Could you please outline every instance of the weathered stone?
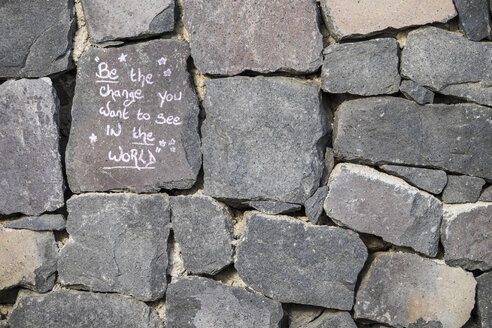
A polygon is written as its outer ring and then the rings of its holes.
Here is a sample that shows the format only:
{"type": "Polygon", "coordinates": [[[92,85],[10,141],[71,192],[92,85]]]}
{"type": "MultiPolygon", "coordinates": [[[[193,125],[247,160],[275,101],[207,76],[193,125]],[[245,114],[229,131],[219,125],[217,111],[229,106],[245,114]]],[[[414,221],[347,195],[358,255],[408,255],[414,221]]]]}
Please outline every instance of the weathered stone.
{"type": "Polygon", "coordinates": [[[490,187],[485,188],[480,196],[479,200],[485,202],[492,202],[492,186],[488,186],[490,187]]]}
{"type": "Polygon", "coordinates": [[[344,160],[369,162],[376,165],[389,163],[438,168],[492,180],[492,158],[489,154],[492,141],[492,108],[470,104],[434,104],[422,106],[402,98],[386,97],[374,97],[343,102],[337,109],[334,124],[334,150],[337,157],[344,160]]]}
{"type": "Polygon", "coordinates": [[[430,88],[443,94],[459,97],[485,105],[492,106],[492,63],[490,59],[492,55],[492,44],[485,42],[481,43],[469,41],[465,38],[448,31],[433,27],[427,27],[410,32],[402,55],[401,66],[401,73],[403,77],[410,78],[418,84],[430,88]]]}
{"type": "Polygon", "coordinates": [[[172,218],[172,223],[175,240],[180,244],[185,268],[189,271],[195,274],[205,274],[214,275],[233,261],[232,234],[232,215],[227,207],[210,197],[198,195],[196,196],[179,196],[171,198],[172,218]]]}
{"type": "Polygon", "coordinates": [[[206,97],[203,103],[206,113],[206,118],[202,126],[204,184],[205,192],[215,198],[238,200],[266,200],[302,204],[311,196],[318,187],[323,170],[323,139],[328,131],[328,125],[321,105],[318,85],[287,78],[241,77],[208,80],[206,97]]]}
{"type": "Polygon", "coordinates": [[[67,203],[68,211],[67,228],[70,238],[60,253],[58,267],[60,282],[64,285],[79,287],[102,292],[116,292],[131,295],[138,299],[145,301],[160,299],[166,290],[167,244],[170,216],[168,195],[100,194],[88,194],[71,197],[67,203]]]}
{"type": "Polygon", "coordinates": [[[440,322],[443,328],[458,328],[463,326],[467,321],[474,306],[476,282],[472,274],[461,269],[450,267],[437,260],[432,260],[409,253],[376,253],[375,257],[363,279],[357,292],[356,301],[354,308],[356,319],[367,319],[394,326],[402,326],[406,327],[413,323],[422,322],[440,322]]]}
{"type": "Polygon", "coordinates": [[[347,43],[328,46],[324,51],[324,61],[321,72],[322,86],[323,90],[330,93],[347,93],[368,96],[382,94],[390,94],[398,92],[400,83],[400,77],[398,69],[399,58],[398,55],[398,44],[395,38],[383,38],[353,43],[347,43]]]}
{"type": "Polygon", "coordinates": [[[59,140],[57,123],[58,115],[58,101],[55,90],[48,78],[34,80],[22,79],[17,81],[11,80],[3,83],[0,87],[0,159],[0,214],[10,214],[19,212],[29,215],[37,215],[47,211],[52,211],[64,206],[63,189],[64,185],[58,144],[59,140]]]}
{"type": "Polygon", "coordinates": [[[75,24],[72,0],[54,0],[50,1],[38,0],[31,1],[2,1],[0,8],[0,20],[3,24],[0,33],[0,77],[42,77],[66,70],[72,67],[71,52],[73,35],[75,24]]]}
{"type": "Polygon", "coordinates": [[[448,175],[448,182],[443,192],[442,198],[443,202],[450,204],[457,203],[462,203],[475,202],[479,199],[482,188],[485,183],[485,180],[480,178],[467,176],[462,176],[448,175]]]}
{"type": "Polygon", "coordinates": [[[157,191],[161,189],[187,189],[194,184],[201,165],[200,142],[198,131],[198,117],[199,109],[195,92],[192,87],[187,67],[189,49],[185,40],[157,40],[114,48],[91,48],[83,54],[79,62],[73,107],[71,132],[66,154],[67,176],[70,187],[73,192],[114,190],[121,189],[139,192],[157,191]]]}
{"type": "Polygon", "coordinates": [[[452,0],[429,0],[424,3],[418,0],[322,0],[323,17],[331,35],[337,40],[348,38],[371,35],[389,29],[398,29],[418,25],[423,25],[435,22],[446,22],[455,17],[456,13],[452,0]]]}
{"type": "Polygon", "coordinates": [[[325,151],[324,165],[323,172],[320,185],[326,185],[328,181],[329,177],[329,176],[335,165],[334,153],[332,148],[328,147],[327,147],[325,151]]]}
{"type": "Polygon", "coordinates": [[[65,230],[65,220],[61,214],[47,214],[37,217],[25,217],[15,220],[6,222],[5,227],[13,229],[25,229],[37,231],[48,231],[52,230],[56,231],[65,230]]]}
{"type": "Polygon", "coordinates": [[[300,328],[305,327],[305,325],[313,321],[320,316],[324,312],[324,308],[320,307],[316,307],[303,305],[294,304],[290,304],[285,306],[287,312],[289,324],[288,327],[291,328],[300,328]]]}
{"type": "Polygon", "coordinates": [[[491,38],[491,22],[489,10],[489,0],[454,0],[454,2],[459,18],[460,27],[467,38],[473,41],[479,41],[485,38],[491,38]]]}
{"type": "Polygon", "coordinates": [[[27,294],[20,296],[9,318],[10,328],[38,327],[63,328],[69,327],[78,328],[116,327],[123,328],[162,328],[163,325],[155,310],[143,303],[128,297],[115,294],[92,293],[75,291],[57,290],[45,295],[27,294]]]}
{"type": "Polygon", "coordinates": [[[92,41],[96,43],[126,38],[137,38],[159,34],[165,32],[172,31],[174,27],[174,0],[142,0],[137,2],[130,0],[111,2],[103,0],[81,0],[84,12],[84,17],[88,27],[89,36],[92,41]]]}
{"type": "Polygon", "coordinates": [[[333,311],[325,310],[325,312],[320,316],[313,321],[305,325],[299,326],[299,328],[357,328],[355,323],[351,316],[348,312],[337,311],[333,311]]]}
{"type": "Polygon", "coordinates": [[[411,186],[401,179],[385,174],[366,166],[345,163],[338,164],[332,172],[329,183],[329,191],[324,204],[325,213],[338,224],[360,232],[372,234],[396,245],[410,247],[417,251],[429,256],[435,256],[438,250],[439,238],[439,228],[441,223],[442,209],[441,202],[434,197],[411,186]]]}
{"type": "Polygon", "coordinates": [[[426,88],[425,88],[410,80],[401,81],[400,90],[405,97],[410,100],[413,100],[419,104],[423,105],[424,104],[433,103],[434,99],[434,93],[426,88]]]}
{"type": "Polygon", "coordinates": [[[56,277],[55,273],[57,269],[57,249],[53,233],[51,232],[37,232],[26,230],[15,230],[5,229],[0,226],[0,290],[3,290],[18,286],[31,289],[40,292],[46,292],[52,289],[55,282],[56,277]]]}
{"type": "Polygon", "coordinates": [[[242,203],[264,213],[273,215],[277,214],[288,213],[294,212],[300,210],[302,206],[298,204],[286,203],[281,202],[265,201],[250,201],[242,203]]]}
{"type": "Polygon", "coordinates": [[[205,328],[211,327],[218,328],[241,327],[278,328],[283,315],[281,304],[275,301],[237,287],[227,286],[209,279],[196,277],[178,278],[169,285],[166,297],[166,316],[168,328],[184,328],[188,327],[205,328]]]}
{"type": "Polygon", "coordinates": [[[184,23],[190,35],[190,44],[194,63],[202,74],[235,75],[248,70],[264,73],[279,71],[295,73],[310,73],[315,71],[321,66],[321,55],[323,46],[321,34],[318,29],[317,9],[315,1],[311,0],[303,1],[294,1],[287,4],[281,0],[274,0],[258,2],[254,0],[233,1],[225,0],[196,0],[184,2],[184,23]]]}
{"type": "Polygon", "coordinates": [[[477,311],[480,323],[482,328],[488,328],[492,327],[492,272],[488,272],[483,274],[476,278],[477,282],[477,311]]]}
{"type": "Polygon", "coordinates": [[[492,230],[492,203],[480,203],[475,204],[447,205],[443,205],[443,220],[441,228],[441,237],[444,248],[444,258],[447,264],[455,266],[460,266],[468,270],[478,270],[486,271],[492,269],[492,240],[489,235],[492,230]]]}
{"type": "Polygon", "coordinates": [[[313,224],[318,224],[319,219],[323,212],[323,204],[326,197],[328,193],[328,186],[323,186],[318,189],[311,198],[306,201],[304,205],[305,207],[306,215],[313,224]]]}
{"type": "Polygon", "coordinates": [[[389,173],[397,176],[403,179],[409,183],[419,188],[427,191],[434,194],[440,194],[446,185],[448,180],[445,172],[441,170],[428,169],[424,168],[411,167],[395,165],[382,165],[380,168],[389,173]]]}
{"type": "Polygon", "coordinates": [[[285,216],[274,216],[253,212],[246,213],[247,226],[239,244],[237,260],[235,266],[242,280],[248,285],[269,297],[284,303],[293,303],[320,306],[337,309],[348,310],[352,309],[355,283],[367,257],[367,249],[355,233],[336,227],[316,226],[285,216]]]}

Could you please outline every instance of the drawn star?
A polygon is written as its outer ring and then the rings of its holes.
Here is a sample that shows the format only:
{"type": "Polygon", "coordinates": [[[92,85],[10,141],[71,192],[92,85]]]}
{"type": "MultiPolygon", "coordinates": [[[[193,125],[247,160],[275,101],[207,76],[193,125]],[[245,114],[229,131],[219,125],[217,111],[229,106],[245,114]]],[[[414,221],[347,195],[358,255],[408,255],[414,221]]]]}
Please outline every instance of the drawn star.
{"type": "Polygon", "coordinates": [[[163,72],[164,77],[170,77],[172,72],[170,71],[172,70],[168,69],[167,70],[163,72]]]}
{"type": "Polygon", "coordinates": [[[92,145],[94,143],[97,141],[97,137],[93,132],[89,138],[92,145]]]}
{"type": "Polygon", "coordinates": [[[162,57],[158,60],[158,64],[161,65],[165,65],[167,61],[167,59],[163,57],[162,57]]]}
{"type": "Polygon", "coordinates": [[[118,59],[120,63],[125,62],[126,62],[126,60],[127,54],[125,54],[121,53],[120,57],[118,57],[118,59]]]}

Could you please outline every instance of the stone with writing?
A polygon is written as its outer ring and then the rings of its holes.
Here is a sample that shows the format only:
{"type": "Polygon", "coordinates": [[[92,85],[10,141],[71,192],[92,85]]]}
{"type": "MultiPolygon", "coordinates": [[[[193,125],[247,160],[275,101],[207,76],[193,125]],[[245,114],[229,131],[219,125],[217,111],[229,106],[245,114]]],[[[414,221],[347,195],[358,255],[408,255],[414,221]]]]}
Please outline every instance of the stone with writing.
{"type": "Polygon", "coordinates": [[[36,231],[59,231],[65,229],[65,220],[62,214],[46,214],[39,216],[25,217],[10,221],[6,221],[5,225],[7,228],[18,229],[26,229],[36,231]]]}
{"type": "Polygon", "coordinates": [[[482,188],[485,184],[485,180],[480,178],[470,176],[466,176],[448,175],[448,182],[443,192],[442,201],[449,204],[460,203],[471,203],[475,202],[479,199],[482,188]]]}
{"type": "Polygon", "coordinates": [[[481,328],[492,328],[492,272],[486,272],[476,278],[477,282],[477,312],[479,320],[481,324],[481,328]]]}
{"type": "Polygon", "coordinates": [[[200,139],[198,133],[198,101],[187,70],[188,46],[182,39],[157,40],[114,48],[91,48],[83,54],[79,62],[72,112],[71,132],[66,154],[67,177],[70,188],[75,193],[90,191],[127,190],[138,192],[154,192],[162,189],[185,189],[193,186],[201,166],[200,139]]]}
{"type": "Polygon", "coordinates": [[[400,91],[408,100],[413,100],[419,104],[423,105],[424,104],[433,103],[435,94],[428,89],[419,85],[411,80],[403,80],[400,85],[400,91]]]}
{"type": "Polygon", "coordinates": [[[479,41],[485,38],[491,38],[491,20],[489,12],[489,0],[453,0],[457,11],[458,12],[460,28],[464,33],[467,38],[473,41],[479,41]]]}
{"type": "Polygon", "coordinates": [[[441,170],[431,169],[426,168],[412,167],[396,165],[383,165],[379,167],[386,172],[393,175],[397,176],[403,179],[409,183],[419,188],[429,192],[433,194],[440,194],[443,190],[446,185],[448,180],[446,172],[441,170]]]}

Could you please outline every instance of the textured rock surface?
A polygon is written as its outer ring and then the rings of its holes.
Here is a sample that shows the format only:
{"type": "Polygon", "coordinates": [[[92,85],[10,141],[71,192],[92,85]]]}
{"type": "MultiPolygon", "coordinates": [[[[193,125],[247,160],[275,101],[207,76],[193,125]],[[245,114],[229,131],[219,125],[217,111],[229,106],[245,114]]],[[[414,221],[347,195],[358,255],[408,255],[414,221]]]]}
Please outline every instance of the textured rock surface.
{"type": "Polygon", "coordinates": [[[179,196],[171,198],[172,218],[172,223],[175,239],[180,245],[182,252],[185,269],[195,274],[208,274],[213,275],[232,262],[233,251],[232,244],[232,215],[228,208],[222,204],[207,196],[179,196]]]}
{"type": "Polygon", "coordinates": [[[488,186],[490,187],[485,188],[480,196],[479,200],[481,201],[488,202],[492,202],[492,186],[488,186]]]}
{"type": "Polygon", "coordinates": [[[329,46],[324,51],[324,60],[321,73],[322,85],[323,90],[330,93],[347,93],[366,96],[382,94],[390,94],[395,93],[399,90],[400,80],[400,76],[398,70],[399,57],[398,56],[398,44],[395,38],[383,38],[353,43],[347,43],[329,46]]]}
{"type": "Polygon", "coordinates": [[[344,102],[337,110],[334,123],[334,152],[340,159],[361,161],[377,164],[387,164],[387,163],[434,167],[469,175],[492,179],[492,158],[489,150],[492,143],[492,108],[470,104],[458,104],[452,105],[436,104],[421,106],[405,99],[389,97],[375,97],[344,102]]]}
{"type": "Polygon", "coordinates": [[[45,295],[27,294],[20,296],[10,316],[9,321],[10,328],[39,327],[62,328],[78,328],[117,327],[122,328],[162,328],[163,324],[155,311],[145,304],[128,297],[115,294],[106,294],[58,290],[45,295]]]}
{"type": "Polygon", "coordinates": [[[488,272],[483,274],[476,278],[477,282],[477,311],[480,323],[482,328],[488,328],[492,327],[492,272],[488,272]]]}
{"type": "Polygon", "coordinates": [[[443,205],[443,220],[441,228],[441,237],[444,248],[444,258],[447,264],[455,266],[460,266],[468,270],[474,270],[478,269],[484,271],[492,269],[492,238],[489,237],[492,230],[492,203],[480,203],[473,204],[453,205],[443,205]]]}
{"type": "Polygon", "coordinates": [[[419,188],[427,191],[434,194],[440,194],[446,185],[448,180],[445,172],[441,170],[428,169],[424,168],[411,167],[395,165],[382,165],[381,168],[385,171],[390,174],[395,175],[405,180],[411,184],[419,188]]]}
{"type": "Polygon", "coordinates": [[[328,186],[329,191],[324,204],[325,213],[337,223],[354,230],[379,236],[384,240],[397,245],[410,247],[417,251],[429,256],[435,256],[438,250],[439,238],[439,228],[441,223],[442,207],[441,203],[438,199],[411,186],[401,179],[385,174],[366,166],[351,164],[338,164],[332,172],[328,186]]]}
{"type": "Polygon", "coordinates": [[[47,231],[51,230],[58,231],[65,229],[65,220],[61,214],[48,214],[37,217],[25,217],[15,220],[11,221],[7,221],[5,225],[7,228],[18,229],[25,229],[37,231],[47,231]]]}
{"type": "Polygon", "coordinates": [[[367,249],[356,234],[336,227],[318,226],[309,225],[289,217],[281,216],[272,216],[251,212],[246,214],[247,226],[238,248],[238,257],[235,265],[241,278],[247,285],[280,302],[313,305],[344,310],[352,309],[355,283],[367,257],[367,249]]]}
{"type": "Polygon", "coordinates": [[[406,98],[410,100],[413,100],[419,104],[423,105],[424,104],[433,103],[434,99],[434,93],[426,88],[419,85],[411,80],[402,81],[399,89],[406,98]]]}
{"type": "Polygon", "coordinates": [[[20,212],[29,215],[37,215],[47,211],[53,211],[63,206],[64,202],[63,194],[64,184],[58,144],[59,140],[58,131],[58,99],[50,80],[46,79],[7,81],[0,86],[0,159],[0,214],[10,214],[20,212]]]}
{"type": "Polygon", "coordinates": [[[303,305],[293,304],[289,304],[284,307],[287,313],[288,319],[289,328],[301,328],[312,321],[313,321],[323,313],[324,308],[320,307],[316,307],[303,305]]]}
{"type": "Polygon", "coordinates": [[[334,152],[332,148],[328,147],[327,147],[325,151],[324,165],[323,172],[320,185],[326,185],[328,181],[329,177],[329,176],[335,165],[335,163],[334,152]]]}
{"type": "Polygon", "coordinates": [[[473,41],[478,41],[491,36],[491,21],[489,11],[489,0],[453,0],[459,16],[460,27],[467,38],[473,41]]]}
{"type": "Polygon", "coordinates": [[[406,326],[419,320],[440,322],[443,328],[460,328],[470,319],[470,313],[474,306],[476,282],[472,274],[461,269],[447,266],[438,261],[427,259],[414,254],[406,253],[377,253],[361,283],[357,293],[355,307],[355,318],[372,320],[393,326],[406,326]]]}
{"type": "Polygon", "coordinates": [[[294,79],[282,78],[266,78],[234,77],[234,78],[207,80],[207,92],[203,105],[207,114],[202,126],[204,184],[205,192],[215,198],[238,200],[267,200],[301,204],[311,196],[319,185],[323,170],[323,150],[322,139],[328,131],[328,125],[321,105],[318,85],[313,83],[304,83],[294,79]]]}
{"type": "Polygon", "coordinates": [[[448,175],[448,182],[443,192],[442,198],[443,202],[451,204],[452,203],[462,203],[475,202],[479,199],[482,188],[485,184],[485,180],[479,178],[467,176],[462,176],[448,175]]]}
{"type": "Polygon", "coordinates": [[[357,327],[349,312],[335,311],[326,310],[324,313],[313,321],[305,325],[300,326],[299,328],[357,328],[357,327]]]}
{"type": "Polygon", "coordinates": [[[190,45],[194,62],[202,74],[235,75],[248,70],[264,73],[279,71],[295,72],[315,72],[321,64],[322,36],[318,29],[316,4],[314,0],[285,2],[281,0],[274,0],[258,2],[253,0],[234,1],[224,0],[195,0],[184,2],[184,23],[190,34],[190,45]]]}
{"type": "Polygon", "coordinates": [[[67,229],[70,239],[61,251],[58,267],[60,282],[64,285],[77,286],[103,292],[116,292],[131,295],[138,299],[145,301],[160,299],[166,290],[167,244],[170,215],[168,195],[100,194],[88,194],[71,197],[67,204],[68,210],[67,229]]]}
{"type": "Polygon", "coordinates": [[[323,204],[326,197],[328,193],[328,186],[323,186],[318,189],[313,196],[308,199],[304,204],[306,213],[306,215],[313,224],[318,224],[319,219],[323,212],[323,204]]]}
{"type": "Polygon", "coordinates": [[[280,202],[264,201],[250,201],[242,203],[264,213],[269,214],[276,214],[289,213],[294,212],[300,210],[302,206],[298,204],[284,203],[280,202]]]}

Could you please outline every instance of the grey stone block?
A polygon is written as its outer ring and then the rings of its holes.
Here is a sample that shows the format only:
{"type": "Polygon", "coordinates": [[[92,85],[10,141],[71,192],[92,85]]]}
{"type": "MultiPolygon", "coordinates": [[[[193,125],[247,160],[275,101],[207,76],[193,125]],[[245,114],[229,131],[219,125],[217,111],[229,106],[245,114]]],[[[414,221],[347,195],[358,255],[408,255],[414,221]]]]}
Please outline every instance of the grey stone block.
{"type": "Polygon", "coordinates": [[[448,182],[443,192],[442,198],[443,202],[451,204],[454,203],[464,203],[475,202],[479,199],[482,188],[485,183],[485,180],[480,178],[467,176],[462,176],[448,175],[448,182]]]}
{"type": "Polygon", "coordinates": [[[489,10],[489,0],[453,0],[459,17],[460,28],[464,33],[467,38],[473,41],[479,41],[485,38],[491,38],[491,20],[489,10]]]}
{"type": "Polygon", "coordinates": [[[304,205],[305,207],[306,215],[313,224],[317,224],[323,212],[323,207],[324,201],[328,193],[328,186],[323,186],[318,189],[314,194],[314,195],[307,200],[304,205]]]}
{"type": "Polygon", "coordinates": [[[5,226],[8,228],[17,229],[25,229],[37,231],[48,231],[52,230],[55,231],[65,230],[65,220],[62,214],[47,214],[36,217],[25,217],[15,220],[6,222],[5,226]]]}
{"type": "Polygon", "coordinates": [[[381,168],[388,173],[395,175],[403,179],[409,183],[419,188],[429,192],[433,194],[440,194],[446,185],[448,180],[445,171],[440,170],[412,167],[393,165],[382,165],[381,168]]]}
{"type": "Polygon", "coordinates": [[[492,186],[488,186],[490,187],[485,188],[479,198],[480,201],[487,202],[492,202],[492,186]]]}
{"type": "Polygon", "coordinates": [[[434,99],[434,93],[426,88],[419,85],[411,80],[403,80],[400,85],[400,90],[405,97],[410,100],[413,100],[419,104],[424,105],[424,104],[433,103],[434,99]]]}
{"type": "Polygon", "coordinates": [[[481,328],[488,328],[492,327],[492,297],[491,299],[492,291],[492,272],[486,272],[476,278],[477,282],[477,312],[479,320],[481,324],[481,328]]]}

